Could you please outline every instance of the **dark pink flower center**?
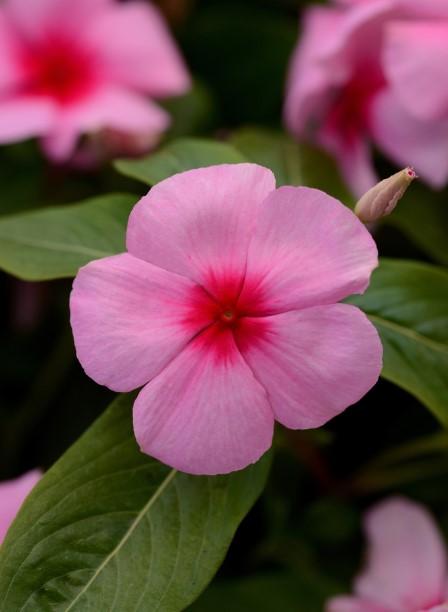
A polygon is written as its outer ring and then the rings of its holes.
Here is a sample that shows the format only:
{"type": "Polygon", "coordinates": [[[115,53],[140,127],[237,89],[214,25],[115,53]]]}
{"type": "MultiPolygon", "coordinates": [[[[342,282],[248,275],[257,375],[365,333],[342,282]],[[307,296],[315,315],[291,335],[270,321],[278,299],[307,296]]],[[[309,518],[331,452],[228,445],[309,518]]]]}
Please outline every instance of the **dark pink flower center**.
{"type": "Polygon", "coordinates": [[[383,74],[374,68],[365,65],[362,69],[358,69],[355,74],[335,98],[326,118],[325,128],[341,136],[348,146],[357,141],[360,135],[368,131],[370,107],[375,95],[383,88],[386,83],[383,74]]]}
{"type": "Polygon", "coordinates": [[[190,315],[186,321],[188,325],[200,326],[203,328],[200,341],[203,347],[212,351],[218,359],[228,359],[234,349],[235,342],[241,349],[258,341],[264,336],[268,326],[264,313],[262,296],[255,283],[249,285],[246,278],[244,281],[234,276],[229,277],[217,280],[214,277],[209,286],[213,287],[213,294],[198,286],[192,293],[190,307],[190,315]]]}
{"type": "Polygon", "coordinates": [[[60,103],[66,103],[78,100],[91,90],[95,82],[95,74],[93,57],[86,49],[80,48],[76,42],[66,37],[55,35],[47,37],[45,41],[27,49],[22,58],[27,76],[27,93],[50,96],[60,103]]]}

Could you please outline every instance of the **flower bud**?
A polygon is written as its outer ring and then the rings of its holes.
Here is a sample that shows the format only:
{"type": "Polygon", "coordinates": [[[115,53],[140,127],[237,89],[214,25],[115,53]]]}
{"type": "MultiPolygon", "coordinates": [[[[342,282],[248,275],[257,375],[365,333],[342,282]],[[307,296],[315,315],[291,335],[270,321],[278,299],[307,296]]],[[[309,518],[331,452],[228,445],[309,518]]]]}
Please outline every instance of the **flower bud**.
{"type": "Polygon", "coordinates": [[[411,183],[417,176],[415,172],[411,167],[407,167],[388,178],[381,181],[364,194],[357,203],[355,207],[355,213],[362,222],[366,223],[370,223],[390,214],[404,194],[411,183]]]}

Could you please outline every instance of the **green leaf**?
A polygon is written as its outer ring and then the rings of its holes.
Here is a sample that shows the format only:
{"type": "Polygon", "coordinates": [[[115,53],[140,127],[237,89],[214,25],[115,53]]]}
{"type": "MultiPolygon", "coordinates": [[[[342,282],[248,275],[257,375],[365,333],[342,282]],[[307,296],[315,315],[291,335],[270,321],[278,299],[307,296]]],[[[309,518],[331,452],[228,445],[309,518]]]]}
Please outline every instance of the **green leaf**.
{"type": "Polygon", "coordinates": [[[124,194],[114,194],[91,199],[78,204],[43,209],[38,211],[0,218],[0,268],[24,280],[44,280],[75,276],[79,268],[92,260],[125,251],[125,230],[129,214],[135,202],[135,196],[124,194]]]}
{"type": "Polygon", "coordinates": [[[271,168],[276,176],[278,185],[304,185],[319,188],[349,205],[353,205],[353,199],[340,177],[334,161],[322,151],[303,143],[298,143],[284,133],[260,128],[252,128],[248,127],[234,132],[230,142],[249,160],[271,168]]]}
{"type": "Polygon", "coordinates": [[[195,477],[177,472],[139,452],[133,435],[131,418],[133,394],[118,398],[100,418],[49,471],[27,499],[0,550],[0,611],[45,612],[49,610],[60,612],[132,612],[143,611],[177,612],[189,605],[206,586],[222,561],[238,526],[263,489],[269,466],[269,456],[243,471],[220,477],[195,477]]]}
{"type": "Polygon", "coordinates": [[[383,259],[378,270],[374,272],[371,284],[365,295],[353,297],[349,301],[359,306],[365,311],[380,333],[384,349],[384,365],[382,376],[411,393],[427,406],[443,424],[448,425],[448,272],[439,267],[415,262],[383,259]]]}
{"type": "Polygon", "coordinates": [[[117,170],[127,176],[141,181],[149,185],[153,185],[176,173],[191,169],[225,163],[239,163],[247,161],[239,152],[230,145],[226,143],[203,139],[184,138],[176,140],[168,144],[159,151],[148,156],[137,160],[117,160],[114,165],[117,170]]]}
{"type": "Polygon", "coordinates": [[[321,612],[324,608],[325,600],[336,591],[323,580],[311,579],[292,573],[283,572],[274,574],[262,574],[239,580],[222,581],[211,585],[197,601],[189,608],[189,612],[253,612],[321,612]]]}
{"type": "Polygon", "coordinates": [[[448,201],[447,192],[436,193],[418,184],[413,185],[391,215],[385,218],[385,222],[397,227],[404,233],[420,248],[436,261],[448,265],[448,242],[447,238],[448,228],[448,201]]]}

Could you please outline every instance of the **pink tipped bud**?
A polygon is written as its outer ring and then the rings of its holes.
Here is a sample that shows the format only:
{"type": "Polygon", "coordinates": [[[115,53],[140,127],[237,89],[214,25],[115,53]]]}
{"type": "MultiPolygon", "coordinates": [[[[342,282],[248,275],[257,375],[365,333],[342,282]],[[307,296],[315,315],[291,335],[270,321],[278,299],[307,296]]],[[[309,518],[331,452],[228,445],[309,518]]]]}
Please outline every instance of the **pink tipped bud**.
{"type": "Polygon", "coordinates": [[[404,194],[411,183],[417,176],[415,172],[411,167],[407,167],[388,178],[381,181],[364,194],[355,206],[355,213],[362,222],[366,223],[370,223],[390,214],[404,194]]]}

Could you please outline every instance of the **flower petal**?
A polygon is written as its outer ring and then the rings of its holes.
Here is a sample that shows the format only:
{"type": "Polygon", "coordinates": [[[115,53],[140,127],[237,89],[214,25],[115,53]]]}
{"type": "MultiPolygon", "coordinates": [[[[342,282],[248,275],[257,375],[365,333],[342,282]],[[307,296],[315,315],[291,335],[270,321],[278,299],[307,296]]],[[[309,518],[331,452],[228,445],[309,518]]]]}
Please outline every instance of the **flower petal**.
{"type": "Polygon", "coordinates": [[[134,431],[142,451],[179,470],[195,474],[221,474],[241,469],[254,462],[270,447],[272,441],[274,418],[264,390],[255,378],[236,347],[231,331],[210,328],[195,339],[167,368],[141,391],[134,405],[134,431]]]}
{"type": "Polygon", "coordinates": [[[346,596],[338,596],[332,598],[326,603],[325,612],[394,612],[394,611],[361,598],[346,596]]]}
{"type": "Polygon", "coordinates": [[[154,135],[155,139],[168,127],[170,121],[169,116],[165,111],[154,103],[140,95],[127,90],[114,87],[109,87],[96,90],[87,98],[81,100],[77,103],[60,109],[57,121],[44,142],[44,148],[49,155],[57,161],[66,161],[74,151],[79,135],[84,132],[89,133],[94,133],[104,128],[111,128],[123,133],[147,134],[154,135]]]}
{"type": "Polygon", "coordinates": [[[127,4],[115,4],[112,10],[105,12],[96,19],[90,21],[86,32],[82,34],[87,40],[91,48],[95,49],[98,56],[102,58],[103,67],[108,77],[118,83],[132,87],[142,88],[148,93],[154,96],[178,95],[185,92],[191,86],[188,72],[160,13],[154,6],[141,2],[132,2],[127,4]]]}
{"type": "Polygon", "coordinates": [[[64,162],[70,158],[76,147],[79,136],[79,130],[73,126],[58,121],[51,129],[48,134],[45,134],[41,139],[40,143],[47,156],[55,162],[64,162]]]}
{"type": "Polygon", "coordinates": [[[344,10],[340,7],[312,7],[306,11],[304,18],[303,34],[294,53],[289,76],[285,115],[288,126],[294,134],[302,135],[311,122],[319,126],[326,111],[331,104],[333,93],[350,79],[356,66],[372,62],[377,63],[377,56],[381,41],[381,29],[392,10],[392,0],[381,0],[369,2],[359,2],[349,10],[344,10]]]}
{"type": "Polygon", "coordinates": [[[447,567],[447,559],[442,537],[430,514],[422,506],[405,499],[393,498],[381,503],[369,512],[366,518],[365,526],[369,543],[367,567],[356,582],[355,589],[360,596],[372,599],[395,610],[423,610],[431,607],[436,602],[443,602],[447,567]]]}
{"type": "Polygon", "coordinates": [[[247,265],[247,281],[242,293],[258,291],[268,314],[320,304],[334,303],[353,293],[362,293],[368,285],[372,270],[377,266],[377,251],[375,243],[367,230],[352,212],[337,200],[318,190],[304,187],[282,187],[274,192],[263,202],[249,250],[247,265]]]}
{"type": "MultiPolygon", "coordinates": [[[[445,0],[427,0],[423,3],[418,0],[393,0],[395,6],[402,11],[406,11],[406,16],[419,17],[425,19],[436,17],[448,17],[448,6],[445,0]]],[[[367,2],[371,0],[363,0],[367,2]]]]}
{"type": "Polygon", "coordinates": [[[127,249],[134,255],[161,267],[186,276],[206,286],[209,291],[213,292],[214,279],[232,276],[235,283],[239,284],[244,273],[249,240],[262,202],[269,193],[275,189],[275,179],[271,171],[255,164],[226,164],[192,170],[175,175],[154,186],[147,196],[143,197],[133,210],[130,216],[127,233],[127,249]]]}
{"type": "Polygon", "coordinates": [[[384,25],[394,14],[394,0],[369,0],[365,2],[359,2],[343,13],[344,17],[338,29],[325,42],[325,54],[329,57],[340,60],[343,58],[350,63],[352,67],[358,63],[362,63],[369,59],[374,59],[382,41],[382,34],[381,30],[384,25]]]}
{"type": "Polygon", "coordinates": [[[448,21],[421,22],[394,21],[386,27],[384,54],[384,69],[394,92],[403,107],[411,115],[423,120],[442,119],[446,117],[448,112],[448,73],[447,69],[448,59],[448,21]]]}
{"type": "Polygon", "coordinates": [[[0,143],[8,143],[38,136],[44,135],[52,128],[55,118],[55,109],[51,102],[39,97],[28,96],[18,97],[12,99],[0,100],[0,143]]]}
{"type": "Polygon", "coordinates": [[[23,70],[17,57],[17,46],[18,42],[16,33],[5,12],[3,5],[0,5],[0,93],[6,93],[19,84],[23,75],[23,70]]]}
{"type": "Polygon", "coordinates": [[[313,6],[304,13],[302,27],[303,33],[293,55],[289,72],[285,110],[285,120],[290,131],[300,137],[308,132],[308,124],[317,118],[321,117],[328,104],[329,92],[332,86],[336,85],[345,77],[346,69],[345,64],[341,66],[340,70],[328,70],[325,61],[326,44],[340,28],[341,22],[344,17],[342,12],[328,7],[317,7],[313,6]]]}
{"type": "Polygon", "coordinates": [[[372,106],[372,113],[371,128],[375,142],[401,166],[413,166],[418,174],[433,186],[440,188],[445,184],[448,178],[448,120],[440,121],[423,121],[410,115],[402,106],[392,92],[386,91],[378,95],[372,106]]]}
{"type": "Polygon", "coordinates": [[[343,132],[339,132],[324,124],[316,136],[318,143],[322,147],[337,160],[341,174],[349,186],[356,197],[359,198],[378,182],[378,178],[374,168],[372,159],[371,148],[364,133],[360,131],[348,142],[343,132]]]}
{"type": "Polygon", "coordinates": [[[266,389],[276,419],[289,428],[312,428],[320,426],[360,399],[377,382],[381,369],[382,347],[376,330],[363,313],[356,307],[344,304],[325,305],[268,317],[246,319],[245,323],[237,337],[237,342],[242,354],[253,371],[255,376],[266,389]]]}
{"type": "Polygon", "coordinates": [[[25,499],[42,475],[40,470],[36,469],[28,472],[17,479],[6,481],[0,483],[0,544],[1,544],[11,524],[25,499]]]}
{"type": "Polygon", "coordinates": [[[97,382],[117,391],[128,391],[143,385],[160,372],[187,342],[207,324],[207,320],[197,315],[195,306],[207,297],[202,290],[185,278],[172,274],[126,254],[122,254],[91,262],[80,270],[74,282],[70,303],[72,326],[78,359],[88,375],[97,382]]]}
{"type": "Polygon", "coordinates": [[[6,11],[15,24],[25,36],[31,39],[39,39],[48,35],[49,30],[53,33],[57,33],[62,29],[66,31],[70,29],[75,31],[79,37],[80,26],[84,26],[91,20],[96,19],[99,13],[112,5],[111,0],[77,0],[68,4],[66,0],[41,0],[37,1],[21,0],[5,0],[4,5],[6,11]]]}
{"type": "MultiPolygon", "coordinates": [[[[418,17],[422,17],[427,19],[431,17],[443,17],[448,16],[448,7],[445,0],[427,0],[423,3],[418,0],[390,0],[390,3],[393,8],[400,10],[402,14],[405,11],[406,16],[418,17]]],[[[338,5],[356,6],[373,4],[371,0],[335,0],[338,5]]]]}

